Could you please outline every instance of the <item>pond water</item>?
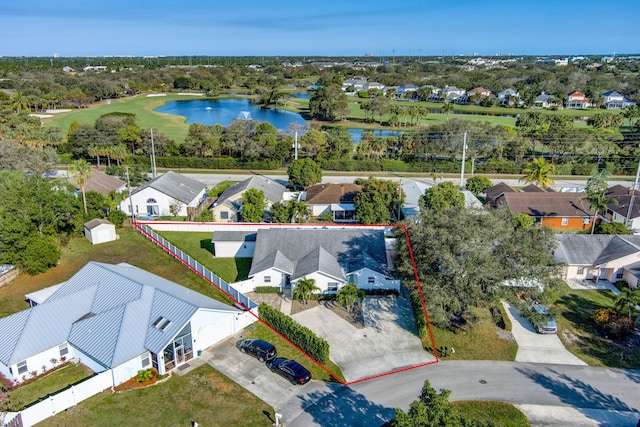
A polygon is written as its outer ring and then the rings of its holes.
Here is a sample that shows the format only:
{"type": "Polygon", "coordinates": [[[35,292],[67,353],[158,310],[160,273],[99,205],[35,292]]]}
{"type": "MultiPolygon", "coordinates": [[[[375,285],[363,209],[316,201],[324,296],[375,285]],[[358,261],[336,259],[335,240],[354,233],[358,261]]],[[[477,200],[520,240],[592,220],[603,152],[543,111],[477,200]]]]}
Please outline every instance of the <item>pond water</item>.
{"type": "Polygon", "coordinates": [[[170,101],[155,110],[157,112],[183,116],[187,118],[186,124],[201,123],[205,125],[211,125],[220,124],[225,127],[230,125],[235,119],[251,119],[270,123],[278,130],[286,130],[291,123],[297,123],[303,126],[307,123],[299,114],[283,110],[264,108],[254,105],[247,99],[221,99],[217,100],[198,100],[170,101]]]}
{"type": "MultiPolygon", "coordinates": [[[[397,137],[403,132],[396,130],[383,130],[377,129],[379,130],[373,130],[375,137],[388,137],[393,136],[397,137]]],[[[367,129],[359,129],[349,128],[348,130],[350,133],[354,142],[358,143],[361,139],[362,135],[367,129]]]]}
{"type": "MultiPolygon", "coordinates": [[[[205,100],[190,100],[170,101],[153,111],[187,117],[186,124],[199,123],[206,125],[220,124],[225,127],[230,125],[235,119],[251,119],[270,123],[277,129],[285,132],[292,122],[305,127],[306,122],[300,114],[278,109],[265,108],[252,104],[249,99],[231,99],[205,100]]],[[[394,130],[374,130],[375,135],[384,137],[401,135],[402,131],[394,130]]],[[[366,130],[349,128],[350,133],[355,144],[359,143],[362,133],[366,130]]],[[[302,98],[309,93],[296,93],[302,98]]]]}

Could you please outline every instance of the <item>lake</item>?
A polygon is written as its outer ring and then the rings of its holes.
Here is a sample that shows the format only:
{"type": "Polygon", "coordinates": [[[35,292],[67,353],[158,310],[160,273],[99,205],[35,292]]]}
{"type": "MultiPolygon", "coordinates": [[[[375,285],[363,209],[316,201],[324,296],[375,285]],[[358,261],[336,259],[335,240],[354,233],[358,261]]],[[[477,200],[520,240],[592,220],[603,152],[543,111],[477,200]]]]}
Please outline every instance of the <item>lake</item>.
{"type": "Polygon", "coordinates": [[[170,101],[155,110],[157,112],[182,116],[187,118],[186,124],[201,123],[205,125],[211,125],[220,124],[227,127],[236,119],[251,119],[271,123],[276,129],[285,131],[291,123],[297,123],[303,126],[307,123],[300,114],[278,109],[264,108],[254,105],[247,99],[220,99],[218,100],[198,100],[170,101]]]}
{"type": "MultiPolygon", "coordinates": [[[[199,123],[206,125],[213,125],[218,124],[227,127],[236,119],[251,119],[272,124],[277,129],[285,132],[291,123],[297,123],[303,127],[307,124],[300,114],[278,109],[266,108],[252,104],[249,99],[228,98],[230,99],[206,100],[198,100],[170,101],[154,110],[161,113],[172,114],[186,117],[186,124],[199,123]]],[[[391,130],[374,130],[375,135],[384,137],[397,136],[403,131],[391,130]]],[[[364,130],[348,128],[354,143],[358,144],[364,130]]],[[[308,94],[302,93],[302,97],[308,94]]]]}

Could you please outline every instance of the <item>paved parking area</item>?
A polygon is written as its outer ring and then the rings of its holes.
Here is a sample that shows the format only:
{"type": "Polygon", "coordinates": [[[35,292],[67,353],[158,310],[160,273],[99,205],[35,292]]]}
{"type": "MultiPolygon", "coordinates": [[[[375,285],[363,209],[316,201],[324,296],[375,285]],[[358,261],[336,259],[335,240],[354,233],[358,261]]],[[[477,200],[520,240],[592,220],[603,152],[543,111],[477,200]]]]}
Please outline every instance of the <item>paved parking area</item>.
{"type": "Polygon", "coordinates": [[[578,365],[586,366],[586,363],[565,349],[565,348],[557,334],[538,334],[531,323],[526,319],[521,316],[517,309],[516,309],[504,301],[503,304],[512,324],[512,333],[518,345],[518,350],[515,361],[520,362],[545,363],[557,364],[578,365]]]}
{"type": "Polygon", "coordinates": [[[415,330],[415,324],[408,298],[369,297],[364,300],[363,312],[365,320],[365,328],[358,329],[342,318],[323,306],[318,306],[293,315],[294,319],[328,341],[330,345],[330,359],[339,365],[347,382],[353,381],[404,368],[434,361],[435,357],[424,350],[415,330]]]}

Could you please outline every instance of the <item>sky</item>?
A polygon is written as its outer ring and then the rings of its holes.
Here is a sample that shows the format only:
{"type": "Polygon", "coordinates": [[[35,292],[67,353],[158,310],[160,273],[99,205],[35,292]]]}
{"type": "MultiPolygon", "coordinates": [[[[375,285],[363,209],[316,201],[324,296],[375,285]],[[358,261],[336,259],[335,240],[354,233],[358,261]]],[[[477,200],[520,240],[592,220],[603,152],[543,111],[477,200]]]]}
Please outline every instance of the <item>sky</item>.
{"type": "Polygon", "coordinates": [[[394,0],[294,0],[0,0],[0,56],[102,56],[113,55],[136,56],[360,56],[368,54],[378,57],[461,55],[541,55],[640,54],[640,1],[636,0],[394,0]]]}

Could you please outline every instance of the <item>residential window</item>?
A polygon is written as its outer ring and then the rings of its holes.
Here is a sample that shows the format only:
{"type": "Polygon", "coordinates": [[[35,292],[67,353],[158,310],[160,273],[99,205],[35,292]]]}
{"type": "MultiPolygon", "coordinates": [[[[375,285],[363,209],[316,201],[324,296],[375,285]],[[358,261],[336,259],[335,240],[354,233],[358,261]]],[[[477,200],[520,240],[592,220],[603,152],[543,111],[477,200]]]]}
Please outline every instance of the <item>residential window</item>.
{"type": "Polygon", "coordinates": [[[17,365],[18,370],[18,374],[24,374],[28,372],[28,369],[26,359],[25,361],[19,362],[17,365]]]}
{"type": "Polygon", "coordinates": [[[148,367],[150,364],[150,357],[148,353],[141,355],[141,366],[144,368],[148,367]]]}
{"type": "Polygon", "coordinates": [[[577,268],[577,274],[579,275],[583,275],[585,270],[585,267],[581,266],[577,268]]]}
{"type": "Polygon", "coordinates": [[[620,280],[621,279],[623,278],[624,272],[623,270],[618,270],[616,273],[616,279],[620,280]]]}
{"type": "Polygon", "coordinates": [[[62,343],[64,344],[59,345],[59,349],[60,357],[66,356],[69,352],[67,343],[62,343]]]}
{"type": "Polygon", "coordinates": [[[225,211],[222,211],[220,214],[221,219],[228,219],[229,217],[229,212],[225,211]]]}
{"type": "Polygon", "coordinates": [[[331,282],[327,284],[329,285],[328,286],[327,291],[332,292],[336,292],[338,289],[338,283],[336,282],[331,282]]]}
{"type": "Polygon", "coordinates": [[[568,225],[568,217],[562,217],[562,222],[560,223],[564,226],[568,225]]]}
{"type": "Polygon", "coordinates": [[[265,276],[264,279],[264,283],[271,283],[271,276],[265,276]]]}
{"type": "Polygon", "coordinates": [[[375,277],[371,276],[369,277],[368,278],[368,283],[370,284],[374,284],[375,282],[375,277]]]}

